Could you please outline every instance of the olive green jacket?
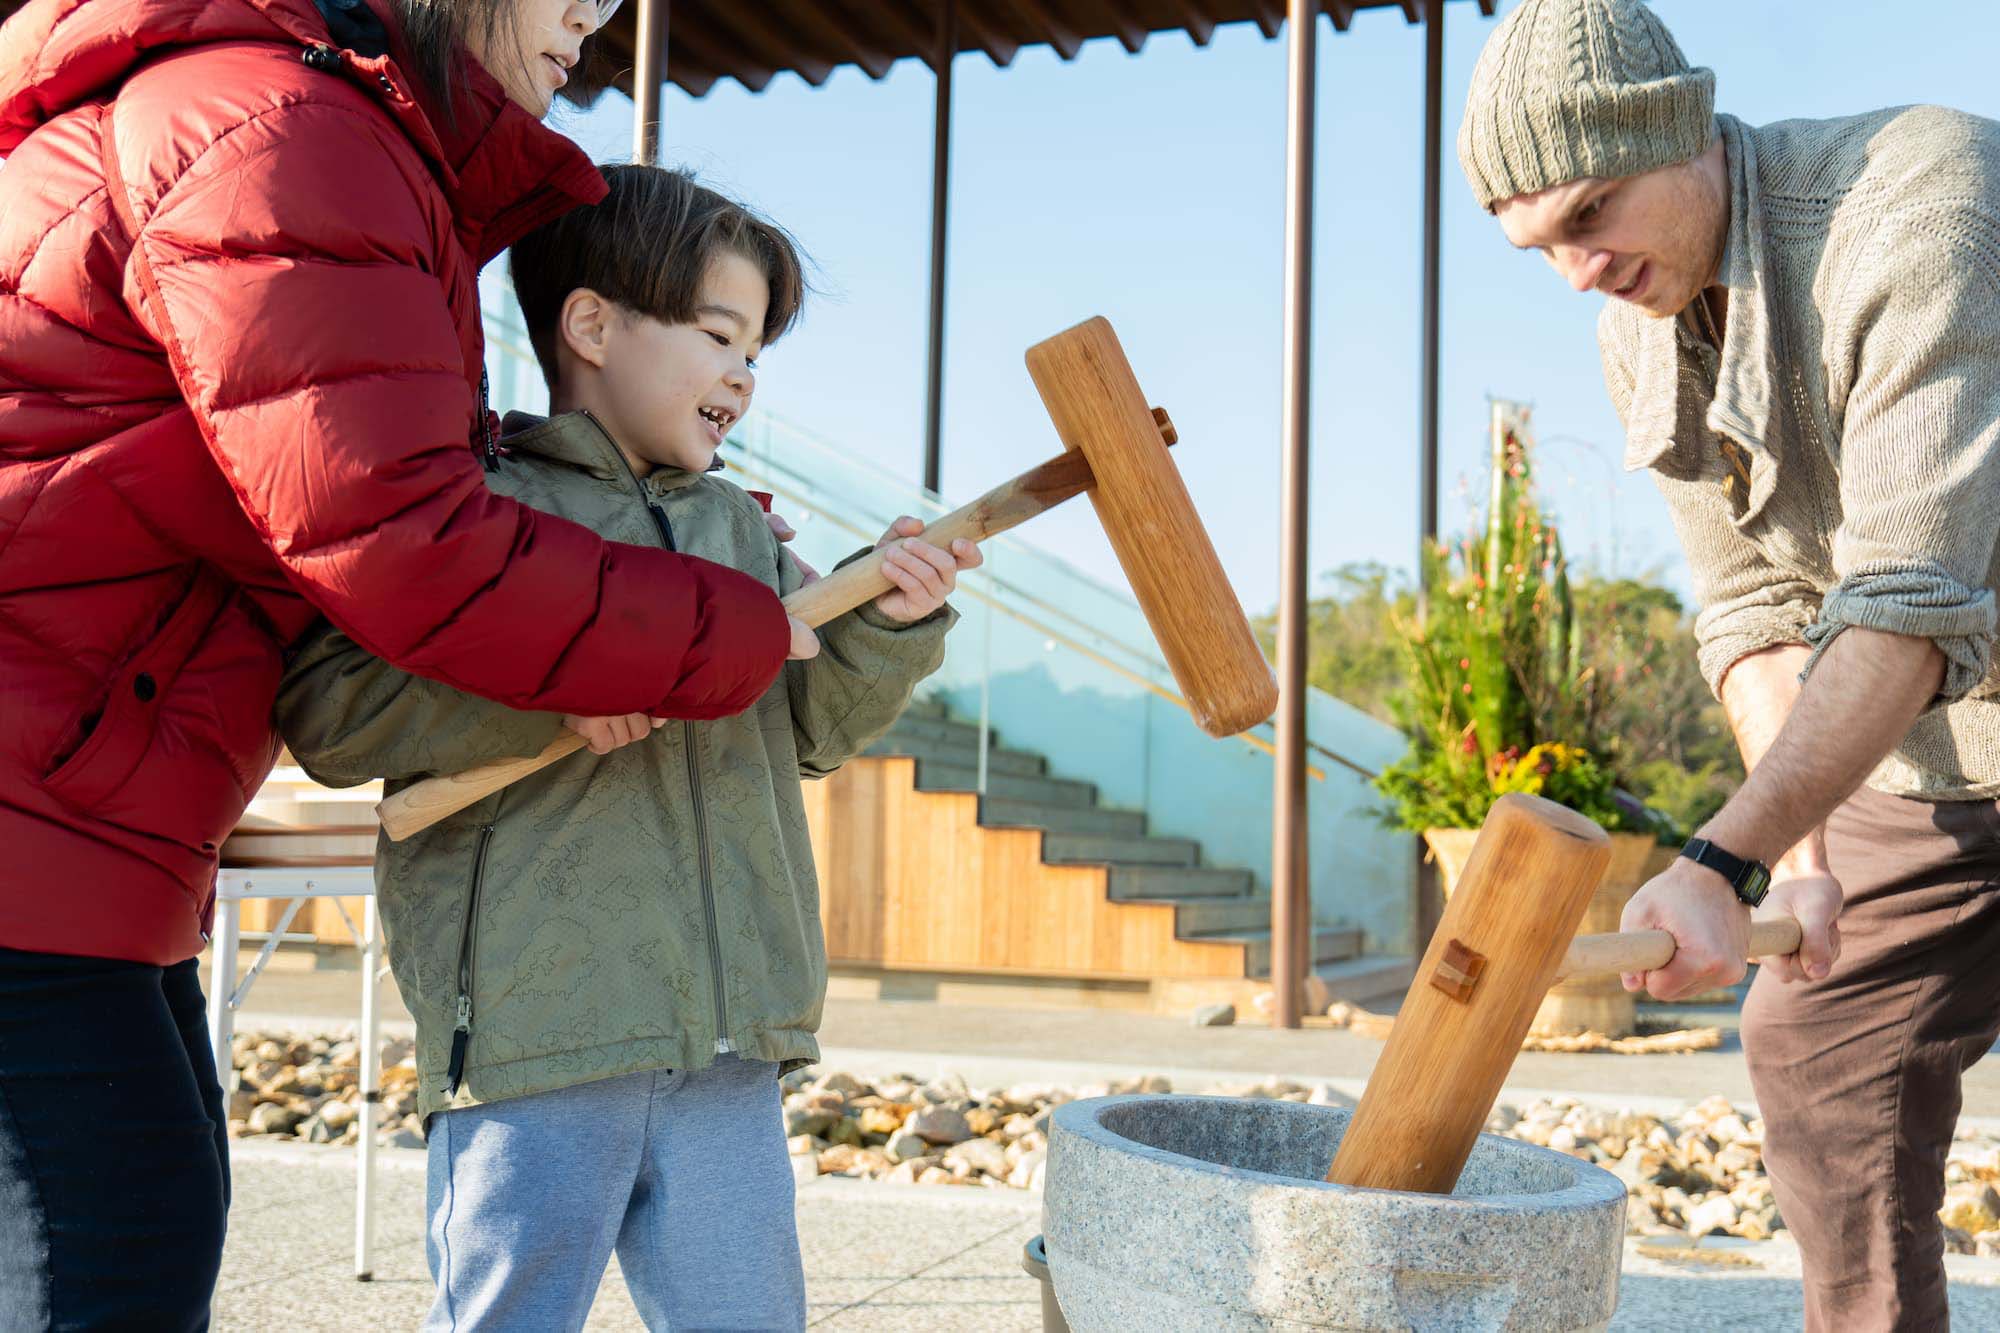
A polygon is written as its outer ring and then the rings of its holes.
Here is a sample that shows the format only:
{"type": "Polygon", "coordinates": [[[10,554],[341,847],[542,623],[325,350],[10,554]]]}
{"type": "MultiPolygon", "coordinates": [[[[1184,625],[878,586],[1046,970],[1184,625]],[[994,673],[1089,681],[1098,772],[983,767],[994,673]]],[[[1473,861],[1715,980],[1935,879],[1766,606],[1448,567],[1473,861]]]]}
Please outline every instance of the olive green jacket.
{"type": "MultiPolygon", "coordinates": [[[[918,681],[941,664],[951,610],[906,626],[865,607],[822,626],[819,657],[790,664],[752,710],[719,721],[675,722],[602,758],[582,750],[400,843],[379,842],[375,877],[393,972],[416,1023],[421,1113],[549,1090],[650,1068],[704,1068],[722,1049],[789,1065],[813,1061],[827,975],[817,887],[800,779],[826,775],[893,723],[918,681]]],[[[520,713],[392,667],[325,625],[300,645],[280,694],[276,718],[292,754],[316,780],[338,787],[384,777],[391,792],[419,778],[540,751],[561,729],[557,716],[520,713]]],[[[660,468],[640,482],[594,417],[573,412],[509,436],[507,459],[487,479],[495,490],[629,544],[661,544],[744,571],[786,594],[803,582],[798,565],[773,538],[757,500],[720,477],[660,468]]]]}

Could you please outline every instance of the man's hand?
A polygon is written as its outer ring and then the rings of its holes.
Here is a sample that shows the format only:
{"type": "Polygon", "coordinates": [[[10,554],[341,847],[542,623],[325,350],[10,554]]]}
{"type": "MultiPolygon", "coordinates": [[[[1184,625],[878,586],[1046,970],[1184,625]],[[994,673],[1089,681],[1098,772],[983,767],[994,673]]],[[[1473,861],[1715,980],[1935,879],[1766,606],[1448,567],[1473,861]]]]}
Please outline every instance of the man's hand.
{"type": "Polygon", "coordinates": [[[963,538],[953,542],[949,553],[918,538],[926,525],[912,516],[898,517],[876,547],[884,551],[883,572],[896,587],[875,599],[875,607],[886,617],[907,623],[923,619],[938,609],[955,589],[956,573],[978,567],[984,559],[976,544],[963,538]]]}
{"type": "MultiPolygon", "coordinates": [[[[1760,918],[1795,917],[1801,928],[1801,947],[1797,954],[1762,959],[1762,966],[1776,973],[1785,985],[1800,980],[1818,981],[1827,976],[1842,950],[1837,917],[1844,903],[1842,888],[1824,869],[1775,881],[1756,914],[1760,918]]],[[[1776,873],[1785,873],[1781,866],[1776,873]]]]}
{"type": "Polygon", "coordinates": [[[1660,1000],[1671,1000],[1719,986],[1733,985],[1746,974],[1750,913],[1721,874],[1678,857],[1669,868],[1640,888],[1628,903],[1621,919],[1621,931],[1666,930],[1674,936],[1677,948],[1667,967],[1643,975],[1625,974],[1622,981],[1628,992],[1645,988],[1660,1000]]]}
{"type": "Polygon", "coordinates": [[[584,737],[592,754],[605,755],[622,746],[641,739],[665,724],[666,719],[652,718],[642,712],[627,715],[596,717],[565,715],[561,719],[564,726],[584,737]]]}
{"type": "Polygon", "coordinates": [[[788,616],[791,635],[791,640],[787,660],[806,660],[817,656],[820,650],[820,643],[813,628],[797,617],[788,616]]]}

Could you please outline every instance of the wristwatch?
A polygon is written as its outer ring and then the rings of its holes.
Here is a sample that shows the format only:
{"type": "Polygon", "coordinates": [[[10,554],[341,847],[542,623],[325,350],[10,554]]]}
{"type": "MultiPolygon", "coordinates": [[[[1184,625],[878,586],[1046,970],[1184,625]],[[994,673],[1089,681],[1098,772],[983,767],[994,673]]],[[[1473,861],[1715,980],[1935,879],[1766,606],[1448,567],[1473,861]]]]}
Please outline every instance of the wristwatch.
{"type": "Polygon", "coordinates": [[[1729,880],[1735,893],[1740,900],[1753,908],[1761,904],[1767,894],[1771,877],[1771,870],[1761,862],[1739,858],[1706,839],[1692,838],[1683,848],[1680,855],[1720,874],[1729,880]]]}

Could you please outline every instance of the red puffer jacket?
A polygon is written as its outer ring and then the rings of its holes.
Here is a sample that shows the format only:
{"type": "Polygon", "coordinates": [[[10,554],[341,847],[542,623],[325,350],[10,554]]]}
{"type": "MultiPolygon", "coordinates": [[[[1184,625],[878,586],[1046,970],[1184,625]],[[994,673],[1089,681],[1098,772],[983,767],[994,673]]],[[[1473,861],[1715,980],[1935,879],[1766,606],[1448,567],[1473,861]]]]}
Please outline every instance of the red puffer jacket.
{"type": "Polygon", "coordinates": [[[755,580],[706,562],[615,544],[489,493],[474,448],[483,352],[475,279],[480,266],[528,229],[604,192],[600,176],[576,148],[511,104],[481,70],[451,131],[424,112],[394,59],[333,52],[313,0],[30,0],[0,32],[0,698],[0,947],[167,963],[198,953],[208,923],[217,850],[277,753],[268,717],[285,647],[322,611],[360,643],[401,666],[527,710],[713,717],[747,708],[777,675],[789,638],[780,603],[755,580]]]}

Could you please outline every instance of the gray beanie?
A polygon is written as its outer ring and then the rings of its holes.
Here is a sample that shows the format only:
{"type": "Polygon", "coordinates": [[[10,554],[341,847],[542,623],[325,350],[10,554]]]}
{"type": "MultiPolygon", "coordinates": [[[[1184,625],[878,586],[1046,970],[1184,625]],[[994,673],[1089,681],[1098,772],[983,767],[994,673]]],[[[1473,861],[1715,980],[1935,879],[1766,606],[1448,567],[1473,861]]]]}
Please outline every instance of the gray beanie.
{"type": "Polygon", "coordinates": [[[1640,0],[1523,0],[1487,40],[1474,72],[1458,139],[1459,159],[1481,207],[1586,177],[1619,178],[1687,161],[1701,154],[1713,139],[1714,72],[1690,67],[1666,25],[1640,0]]]}

